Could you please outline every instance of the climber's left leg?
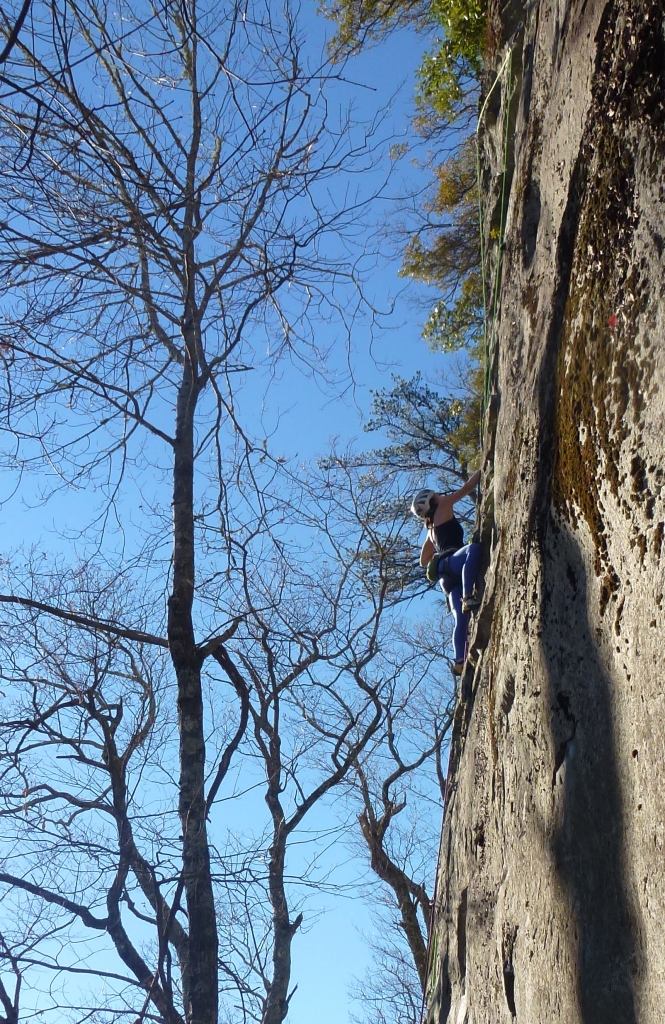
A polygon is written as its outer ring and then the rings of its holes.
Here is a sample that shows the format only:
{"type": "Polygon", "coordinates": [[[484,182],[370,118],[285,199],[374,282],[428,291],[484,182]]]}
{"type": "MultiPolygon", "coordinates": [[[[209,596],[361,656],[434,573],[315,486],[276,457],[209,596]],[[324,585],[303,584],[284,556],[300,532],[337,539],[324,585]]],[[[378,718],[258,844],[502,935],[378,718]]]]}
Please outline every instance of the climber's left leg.
{"type": "Polygon", "coordinates": [[[464,661],[466,642],[467,637],[468,615],[462,610],[462,588],[460,584],[451,590],[448,595],[450,607],[453,613],[455,624],[453,634],[453,643],[455,658],[455,666],[453,670],[456,674],[461,674],[464,661]]]}

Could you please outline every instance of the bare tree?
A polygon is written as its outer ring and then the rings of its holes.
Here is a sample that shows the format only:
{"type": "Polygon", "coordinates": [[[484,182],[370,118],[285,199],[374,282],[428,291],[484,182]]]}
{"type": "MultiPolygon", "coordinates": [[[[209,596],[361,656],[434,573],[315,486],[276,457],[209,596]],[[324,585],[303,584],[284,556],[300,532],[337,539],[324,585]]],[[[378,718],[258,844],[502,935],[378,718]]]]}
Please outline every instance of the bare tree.
{"type": "MultiPolygon", "coordinates": [[[[280,803],[284,777],[275,722],[286,689],[321,656],[292,632],[284,633],[299,652],[283,675],[274,670],[268,615],[247,590],[248,542],[273,537],[270,461],[241,423],[234,383],[238,374],[284,353],[317,366],[316,319],[338,309],[347,326],[362,302],[356,244],[366,200],[344,175],[373,163],[376,126],[333,117],[326,106],[327,65],[306,68],[293,12],[265,2],[105,4],[36,2],[7,59],[8,82],[1,104],[3,165],[0,276],[5,294],[0,352],[4,367],[3,425],[10,439],[3,458],[11,471],[44,471],[43,496],[87,484],[100,498],[97,520],[83,538],[80,567],[44,572],[33,562],[12,572],[3,599],[8,618],[4,672],[13,702],[4,731],[5,813],[14,829],[0,878],[26,925],[12,949],[40,944],[39,971],[104,976],[122,988],[94,1013],[211,1024],[219,1019],[219,934],[208,815],[249,724],[265,766],[273,828],[270,880],[275,947],[260,1015],[267,1024],[283,1020],[288,1007],[289,937],[296,925],[280,902],[278,876],[286,838],[318,794],[339,780],[352,762],[348,751],[335,752],[327,776],[288,811],[280,803]],[[212,765],[205,740],[212,708],[205,695],[213,662],[232,686],[234,717],[212,765]],[[136,787],[143,780],[176,785],[177,801],[141,798],[136,787]],[[113,544],[130,520],[142,494],[143,521],[118,556],[113,544]],[[121,966],[112,972],[98,966],[109,938],[121,966]],[[90,967],[71,961],[82,928],[90,967]],[[260,669],[244,651],[227,646],[234,640],[262,653],[260,669]],[[167,514],[156,480],[170,489],[171,513],[167,514]],[[67,935],[62,957],[51,951],[67,935]]],[[[343,704],[351,750],[364,744],[380,711],[362,667],[375,656],[370,626],[336,652],[348,662],[330,672],[351,674],[361,705],[343,704]]],[[[6,1014],[19,998],[3,988],[6,1014]]],[[[63,996],[61,1010],[86,1016],[63,996]]],[[[379,623],[381,608],[371,610],[368,622],[379,623]]]]}
{"type": "MultiPolygon", "coordinates": [[[[284,354],[324,373],[316,323],[336,315],[344,332],[362,309],[362,217],[369,201],[354,184],[379,151],[378,128],[329,111],[325,87],[343,68],[306,65],[293,11],[265,2],[124,4],[34,2],[8,56],[0,112],[3,126],[0,273],[4,289],[2,330],[4,466],[23,480],[39,472],[40,500],[85,486],[97,496],[94,521],[77,537],[76,556],[66,561],[13,551],[4,566],[1,676],[7,699],[0,734],[4,836],[1,870],[0,998],[7,1021],[19,1020],[20,1004],[53,1018],[208,1023],[239,1018],[282,1024],[292,998],[291,943],[307,908],[303,887],[326,885],[313,863],[301,872],[300,890],[288,872],[289,845],[313,809],[354,773],[370,824],[386,816],[375,787],[398,720],[439,649],[415,649],[395,618],[410,592],[394,564],[408,564],[403,507],[380,474],[358,479],[344,462],[297,480],[285,472],[244,419],[239,384],[284,354]],[[255,827],[238,827],[249,806],[255,827]]],[[[411,744],[386,791],[389,805],[400,806],[392,787],[439,752],[444,720],[438,707],[422,750],[411,744]]],[[[394,809],[381,847],[406,876],[409,868],[388,844],[394,809]]]]}
{"type": "Polygon", "coordinates": [[[363,1009],[357,1020],[419,1024],[423,998],[428,983],[431,904],[445,784],[443,762],[445,743],[452,723],[453,697],[443,680],[422,681],[422,692],[385,708],[385,729],[374,749],[363,753],[347,783],[351,805],[360,806],[358,819],[374,881],[367,888],[377,926],[375,935],[370,940],[374,960],[367,977],[358,981],[355,994],[363,1009]]]}
{"type": "MultiPolygon", "coordinates": [[[[179,741],[176,701],[165,640],[143,628],[146,602],[130,581],[92,576],[87,565],[69,573],[37,557],[19,570],[7,563],[11,595],[5,595],[3,679],[10,706],[0,733],[4,829],[10,848],[0,879],[26,927],[7,947],[27,991],[42,981],[41,1007],[83,1019],[91,1003],[72,1001],[71,987],[43,983],[44,975],[104,978],[107,988],[104,1005],[95,1008],[99,1020],[126,1012],[177,1021],[197,967],[190,946],[196,923],[187,912],[181,856],[180,782],[171,769],[179,741]],[[115,968],[102,952],[109,938],[120,963],[115,968]],[[136,628],[121,627],[131,611],[136,628]],[[85,942],[85,958],[72,951],[85,942]]],[[[214,828],[208,847],[215,902],[222,1020],[239,1004],[245,1018],[276,1022],[285,1018],[291,996],[291,944],[303,915],[286,867],[288,845],[313,807],[354,771],[380,757],[382,732],[396,752],[395,731],[415,715],[413,695],[435,655],[414,648],[410,632],[400,636],[389,597],[388,579],[377,552],[378,577],[368,580],[362,553],[372,538],[376,494],[356,498],[356,530],[340,495],[318,497],[305,487],[310,519],[302,515],[298,543],[266,546],[245,539],[242,620],[211,644],[205,679],[210,689],[205,813],[214,828]],[[215,815],[218,798],[236,800],[228,775],[234,755],[244,766],[237,788],[261,792],[269,815],[252,834],[240,840],[215,815]],[[307,556],[306,530],[317,533],[317,545],[307,556]],[[336,511],[345,512],[343,532],[336,511]]],[[[284,526],[295,503],[293,493],[273,513],[284,526]]],[[[311,872],[307,884],[321,884],[311,872]]]]}
{"type": "MultiPolygon", "coordinates": [[[[391,615],[391,643],[383,645],[386,684],[377,695],[383,713],[376,730],[361,750],[353,750],[353,769],[343,778],[344,808],[350,813],[349,838],[353,850],[369,862],[371,877],[364,890],[377,920],[379,938],[368,940],[375,956],[367,979],[354,990],[368,1021],[419,1023],[423,993],[427,985],[431,899],[446,784],[445,755],[456,700],[442,655],[445,645],[440,619],[430,606],[423,622],[408,607],[420,591],[412,572],[399,573],[400,561],[407,549],[404,535],[410,532],[410,521],[395,492],[395,467],[389,464],[387,472],[367,471],[361,456],[342,459],[332,453],[307,480],[308,493],[327,495],[315,505],[315,520],[327,523],[333,539],[342,537],[340,555],[350,536],[358,536],[357,523],[363,526],[358,553],[362,576],[373,593],[383,588],[395,603],[395,612],[406,609],[404,616],[391,615]]],[[[322,736],[331,737],[331,726],[302,706],[311,727],[322,736]]],[[[346,745],[345,736],[335,731],[336,741],[346,745]]]]}
{"type": "Polygon", "coordinates": [[[5,63],[9,57],[13,48],[16,44],[20,32],[29,12],[32,0],[23,0],[23,3],[14,20],[7,20],[3,12],[7,34],[6,42],[0,53],[0,64],[5,63]]]}

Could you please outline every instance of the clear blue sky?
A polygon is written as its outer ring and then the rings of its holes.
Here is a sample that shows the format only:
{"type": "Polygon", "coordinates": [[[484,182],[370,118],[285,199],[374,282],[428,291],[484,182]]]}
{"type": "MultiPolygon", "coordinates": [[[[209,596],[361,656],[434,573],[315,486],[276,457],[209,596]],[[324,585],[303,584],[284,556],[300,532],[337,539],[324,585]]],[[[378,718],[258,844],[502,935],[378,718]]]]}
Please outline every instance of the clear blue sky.
{"type": "MultiPolygon", "coordinates": [[[[400,261],[397,244],[390,239],[390,220],[403,221],[398,202],[382,204],[380,215],[385,225],[384,259],[369,279],[369,289],[379,308],[387,310],[394,304],[391,314],[381,318],[381,328],[357,324],[353,334],[353,372],[356,385],[342,397],[323,392],[290,364],[281,364],[278,386],[272,386],[264,412],[267,432],[280,420],[272,445],[273,453],[306,461],[322,451],[331,436],[346,438],[359,437],[362,444],[374,445],[375,438],[362,438],[362,421],[369,409],[372,389],[391,386],[391,372],[409,378],[420,369],[425,377],[435,378],[451,358],[431,351],[420,335],[425,318],[428,290],[398,276],[400,261]]],[[[347,75],[358,85],[338,86],[340,105],[353,101],[361,118],[391,103],[386,123],[396,140],[403,139],[412,147],[411,153],[397,162],[393,192],[397,196],[404,183],[409,189],[424,188],[432,178],[415,165],[427,156],[422,142],[414,136],[410,121],[414,110],[414,75],[427,44],[427,38],[410,31],[401,31],[378,46],[356,57],[347,68],[347,75]]],[[[331,32],[331,24],[316,13],[318,3],[307,0],[302,9],[309,39],[316,48],[331,32]]],[[[346,365],[344,332],[340,324],[329,324],[320,345],[334,344],[333,360],[343,375],[346,365]]],[[[256,396],[262,396],[266,381],[255,381],[256,396]]],[[[385,166],[377,170],[377,182],[385,170],[385,166]]]]}
{"type": "MultiPolygon", "coordinates": [[[[266,381],[258,379],[248,386],[246,401],[253,404],[257,418],[263,417],[273,453],[290,460],[308,461],[324,450],[331,436],[348,439],[362,435],[362,417],[369,410],[371,389],[391,386],[391,372],[408,378],[419,370],[432,379],[445,365],[445,357],[431,354],[420,335],[425,312],[414,302],[415,290],[397,276],[400,261],[396,258],[381,265],[370,281],[378,304],[386,309],[394,299],[396,308],[373,339],[370,353],[370,328],[360,325],[353,336],[355,386],[342,399],[323,392],[291,365],[284,366],[264,405],[263,398],[266,381]]],[[[324,912],[311,927],[294,940],[294,983],[299,987],[290,1007],[289,1024],[348,1024],[350,1001],[348,990],[354,976],[362,976],[370,961],[363,935],[374,928],[365,903],[360,899],[321,897],[318,902],[324,912]]],[[[381,46],[359,57],[349,70],[359,84],[355,89],[361,114],[382,106],[398,93],[388,117],[395,137],[410,137],[409,117],[413,110],[413,76],[425,46],[425,39],[402,31],[381,46]]],[[[11,501],[0,511],[0,527],[8,534],[11,546],[44,538],[44,545],[52,548],[57,542],[51,527],[65,521],[65,508],[70,526],[77,506],[71,496],[63,497],[43,511],[34,507],[27,517],[20,501],[11,501]]],[[[330,857],[341,863],[336,880],[346,883],[362,874],[366,867],[341,844],[330,857]]],[[[314,46],[331,28],[317,14],[315,0],[306,0],[302,11],[314,46]]],[[[339,343],[334,358],[342,369],[346,358],[339,326],[331,323],[323,343],[339,343]]],[[[420,174],[407,157],[400,164],[400,172],[418,181],[420,174]]],[[[340,86],[340,104],[348,100],[351,86],[340,86]]]]}
{"type": "MultiPolygon", "coordinates": [[[[322,451],[331,435],[346,439],[354,437],[372,447],[376,439],[362,436],[362,416],[368,412],[371,399],[370,390],[391,386],[391,372],[408,378],[420,369],[425,377],[433,377],[445,367],[446,357],[432,354],[420,335],[425,315],[414,286],[398,277],[399,259],[384,264],[371,281],[379,302],[387,305],[389,297],[398,297],[394,313],[385,321],[386,329],[378,334],[369,353],[369,330],[360,326],[354,336],[354,374],[359,386],[342,399],[332,400],[309,382],[305,388],[301,376],[287,367],[278,388],[273,391],[267,421],[277,405],[283,415],[272,445],[275,453],[304,462],[322,451]]],[[[354,977],[362,977],[372,960],[365,939],[376,927],[362,898],[321,898],[320,905],[327,909],[310,930],[295,939],[293,953],[294,983],[298,985],[288,1017],[289,1024],[348,1024],[352,1004],[348,989],[354,977]]],[[[370,106],[383,104],[401,87],[390,116],[396,135],[412,136],[409,120],[413,110],[414,72],[420,61],[427,41],[413,33],[402,32],[358,58],[349,71],[359,82],[373,85],[375,94],[358,89],[358,101],[370,106]]],[[[358,877],[367,868],[361,861],[350,859],[345,845],[335,851],[344,866],[336,873],[340,883],[358,877]]],[[[302,12],[311,20],[312,34],[329,31],[329,26],[314,15],[316,4],[308,3],[302,12]]],[[[399,169],[415,182],[424,180],[407,156],[399,169]]]]}

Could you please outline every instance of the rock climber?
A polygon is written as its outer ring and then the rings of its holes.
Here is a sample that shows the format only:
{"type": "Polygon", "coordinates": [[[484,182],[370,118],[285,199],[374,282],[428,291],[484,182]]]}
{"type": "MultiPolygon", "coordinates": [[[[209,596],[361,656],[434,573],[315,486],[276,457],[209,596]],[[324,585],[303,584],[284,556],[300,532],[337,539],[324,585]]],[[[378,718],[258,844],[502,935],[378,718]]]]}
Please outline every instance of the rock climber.
{"type": "Polygon", "coordinates": [[[438,580],[447,597],[449,607],[454,617],[453,643],[455,655],[453,670],[454,675],[461,675],[463,669],[469,613],[481,604],[475,588],[481,553],[481,545],[477,543],[464,544],[463,527],[454,514],[454,504],[473,491],[480,479],[480,472],[476,471],[459,489],[446,495],[428,489],[422,489],[415,496],[410,509],[422,521],[429,532],[420,552],[420,565],[427,568],[427,577],[432,581],[438,580]]]}

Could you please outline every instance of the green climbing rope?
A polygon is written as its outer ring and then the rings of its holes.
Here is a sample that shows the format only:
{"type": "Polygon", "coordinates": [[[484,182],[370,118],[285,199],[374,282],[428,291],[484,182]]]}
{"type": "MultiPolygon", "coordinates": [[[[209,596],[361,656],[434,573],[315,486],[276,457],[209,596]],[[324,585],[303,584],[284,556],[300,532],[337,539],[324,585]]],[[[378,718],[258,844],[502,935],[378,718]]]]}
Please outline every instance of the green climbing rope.
{"type": "MultiPolygon", "coordinates": [[[[476,155],[481,267],[483,298],[484,338],[484,360],[485,364],[483,406],[481,421],[481,433],[484,433],[484,425],[491,383],[491,371],[496,340],[495,326],[500,286],[506,212],[507,172],[510,120],[510,97],[512,85],[512,55],[517,38],[523,26],[521,22],[508,44],[508,50],[494,81],[481,107],[475,132],[476,138],[476,155]],[[489,100],[507,70],[507,83],[504,105],[503,143],[503,162],[497,258],[491,300],[491,307],[488,311],[484,234],[484,219],[482,205],[480,148],[479,133],[489,100]]],[[[420,1024],[424,1022],[426,1003],[436,986],[438,975],[438,936],[435,930],[435,920],[441,852],[440,846],[436,869],[434,891],[428,933],[426,972],[426,981],[423,992],[420,1013],[420,1024]]],[[[444,802],[444,820],[448,810],[450,793],[449,788],[450,778],[449,774],[446,787],[446,798],[444,802]]],[[[481,435],[481,445],[485,439],[481,435]]]]}
{"type": "MultiPolygon", "coordinates": [[[[476,137],[477,188],[478,192],[481,271],[483,296],[484,340],[483,344],[485,369],[481,432],[484,432],[484,424],[491,382],[491,370],[494,354],[495,338],[494,325],[498,304],[505,225],[507,172],[510,114],[510,95],[512,83],[512,57],[517,31],[511,41],[506,55],[480,110],[475,133],[476,137]],[[490,98],[507,69],[506,99],[504,105],[503,146],[503,159],[498,247],[491,307],[488,311],[484,234],[484,218],[482,206],[480,148],[479,132],[490,98]]],[[[427,954],[426,983],[424,987],[420,1017],[421,1024],[424,1019],[426,1000],[436,982],[436,970],[432,978],[432,967],[436,957],[437,936],[434,929],[441,850],[439,850],[430,920],[427,954]]],[[[447,806],[447,799],[444,806],[444,819],[447,806]]],[[[485,440],[481,435],[481,444],[485,440]]]]}
{"type": "Polygon", "coordinates": [[[485,416],[489,402],[491,383],[491,369],[493,363],[496,339],[495,324],[498,307],[505,227],[507,171],[510,119],[510,95],[512,84],[512,58],[515,42],[513,40],[491,87],[481,107],[475,132],[476,140],[476,157],[481,267],[483,302],[483,334],[484,380],[481,425],[481,446],[484,441],[485,416]],[[502,79],[507,70],[507,83],[504,107],[503,142],[503,158],[498,246],[493,287],[490,299],[491,303],[488,308],[484,218],[482,203],[480,146],[480,129],[490,99],[495,89],[502,79]]]}

